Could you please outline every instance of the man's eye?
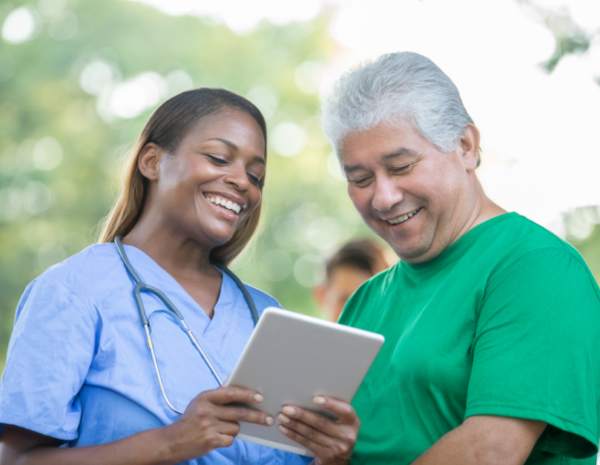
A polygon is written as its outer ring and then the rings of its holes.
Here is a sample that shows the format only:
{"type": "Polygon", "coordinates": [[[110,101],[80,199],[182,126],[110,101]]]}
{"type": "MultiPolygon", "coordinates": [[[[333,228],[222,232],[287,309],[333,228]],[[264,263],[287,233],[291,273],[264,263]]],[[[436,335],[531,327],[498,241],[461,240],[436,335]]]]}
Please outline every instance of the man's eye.
{"type": "Polygon", "coordinates": [[[369,177],[360,177],[362,178],[353,179],[349,180],[350,182],[359,187],[365,186],[368,185],[369,182],[371,178],[369,177]]]}
{"type": "Polygon", "coordinates": [[[401,173],[409,171],[415,164],[416,163],[413,163],[411,164],[399,167],[391,168],[391,172],[396,173],[401,173]]]}
{"type": "Polygon", "coordinates": [[[251,182],[259,187],[263,187],[264,185],[264,183],[257,177],[249,173],[247,173],[248,176],[251,182]]]}

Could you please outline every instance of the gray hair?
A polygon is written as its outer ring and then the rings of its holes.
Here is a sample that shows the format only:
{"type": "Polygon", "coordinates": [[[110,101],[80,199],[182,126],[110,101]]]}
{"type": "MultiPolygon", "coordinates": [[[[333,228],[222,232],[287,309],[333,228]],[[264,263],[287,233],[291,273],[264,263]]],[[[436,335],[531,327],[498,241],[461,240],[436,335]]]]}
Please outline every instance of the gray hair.
{"type": "Polygon", "coordinates": [[[403,52],[383,55],[374,61],[363,64],[343,75],[335,84],[329,96],[324,100],[322,108],[322,120],[325,133],[330,140],[339,156],[340,143],[347,134],[369,130],[381,124],[393,125],[401,120],[406,120],[425,138],[443,152],[450,152],[456,148],[466,126],[473,121],[464,107],[457,88],[446,74],[428,58],[412,52],[403,52]]]}

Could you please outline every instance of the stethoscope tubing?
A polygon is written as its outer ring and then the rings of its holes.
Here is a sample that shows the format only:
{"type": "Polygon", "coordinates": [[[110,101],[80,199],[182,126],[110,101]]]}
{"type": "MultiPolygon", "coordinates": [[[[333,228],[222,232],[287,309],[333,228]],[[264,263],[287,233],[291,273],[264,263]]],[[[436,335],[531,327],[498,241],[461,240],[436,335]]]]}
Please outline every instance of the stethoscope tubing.
{"type": "MultiPolygon", "coordinates": [[[[151,335],[151,328],[141,296],[142,291],[153,294],[161,300],[166,306],[179,320],[192,343],[196,347],[220,387],[223,383],[220,377],[190,329],[185,322],[183,316],[176,307],[164,293],[158,289],[148,285],[143,282],[133,267],[126,253],[122,244],[122,236],[117,236],[114,241],[125,268],[135,283],[133,294],[147,338],[147,344],[151,352],[153,362],[157,375],[161,391],[165,400],[170,408],[181,415],[183,412],[175,408],[169,400],[164,387],[159,367],[157,361],[151,335]]],[[[234,281],[241,291],[249,307],[255,327],[258,321],[258,314],[252,298],[246,287],[237,276],[226,267],[220,263],[211,260],[211,264],[226,274],[234,281]]]]}

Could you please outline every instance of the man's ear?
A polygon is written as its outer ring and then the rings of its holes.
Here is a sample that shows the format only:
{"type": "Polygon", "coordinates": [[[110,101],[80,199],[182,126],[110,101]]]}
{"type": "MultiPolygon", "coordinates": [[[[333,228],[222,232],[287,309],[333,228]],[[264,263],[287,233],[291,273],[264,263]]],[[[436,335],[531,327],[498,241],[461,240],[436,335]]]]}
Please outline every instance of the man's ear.
{"type": "Polygon", "coordinates": [[[150,180],[154,180],[158,179],[159,173],[160,160],[165,153],[166,152],[153,142],[146,144],[142,150],[138,159],[138,168],[143,176],[150,180]]]}
{"type": "Polygon", "coordinates": [[[480,158],[480,135],[479,131],[475,125],[469,123],[465,128],[462,136],[459,142],[459,144],[462,150],[462,156],[465,167],[468,171],[472,171],[479,166],[480,158]]]}

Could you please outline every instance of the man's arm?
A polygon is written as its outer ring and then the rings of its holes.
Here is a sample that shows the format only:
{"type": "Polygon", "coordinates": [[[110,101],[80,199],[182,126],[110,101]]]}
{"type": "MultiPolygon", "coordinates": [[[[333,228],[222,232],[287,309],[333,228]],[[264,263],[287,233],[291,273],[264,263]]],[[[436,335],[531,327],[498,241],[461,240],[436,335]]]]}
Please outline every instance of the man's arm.
{"type": "Polygon", "coordinates": [[[528,458],[535,444],[547,425],[545,422],[497,416],[478,415],[467,418],[462,425],[446,434],[411,465],[522,465],[528,458]]]}

